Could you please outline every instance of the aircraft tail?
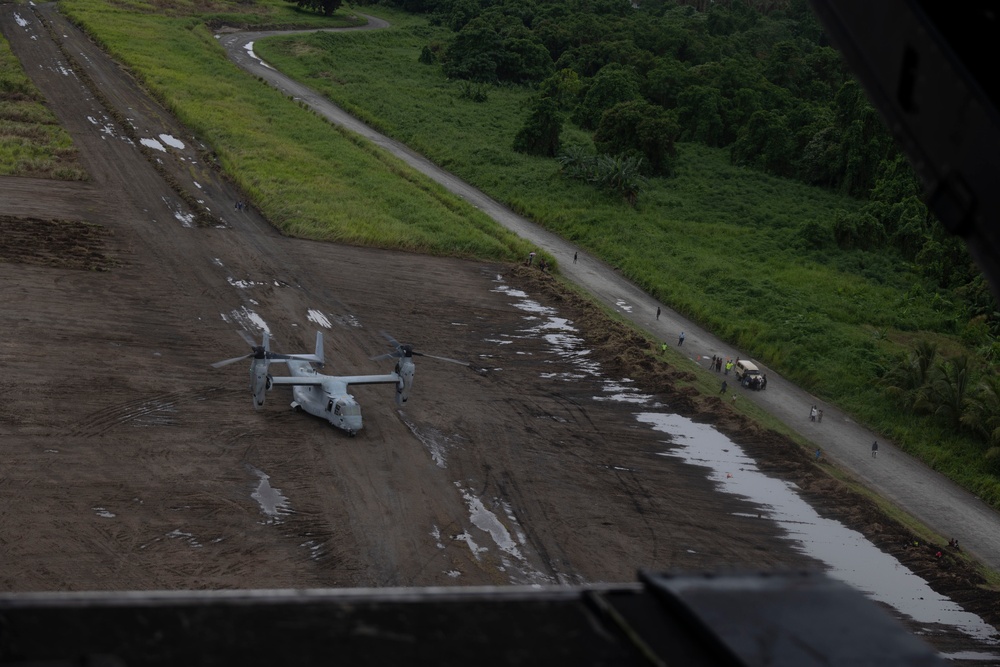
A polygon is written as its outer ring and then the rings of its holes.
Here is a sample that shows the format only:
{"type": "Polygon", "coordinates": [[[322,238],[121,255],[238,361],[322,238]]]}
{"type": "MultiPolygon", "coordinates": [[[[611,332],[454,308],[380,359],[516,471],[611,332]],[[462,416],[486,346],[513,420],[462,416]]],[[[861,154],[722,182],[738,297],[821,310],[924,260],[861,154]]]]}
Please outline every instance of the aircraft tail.
{"type": "Polygon", "coordinates": [[[325,365],[324,357],[323,332],[317,329],[314,357],[315,357],[314,362],[321,366],[325,365]]]}

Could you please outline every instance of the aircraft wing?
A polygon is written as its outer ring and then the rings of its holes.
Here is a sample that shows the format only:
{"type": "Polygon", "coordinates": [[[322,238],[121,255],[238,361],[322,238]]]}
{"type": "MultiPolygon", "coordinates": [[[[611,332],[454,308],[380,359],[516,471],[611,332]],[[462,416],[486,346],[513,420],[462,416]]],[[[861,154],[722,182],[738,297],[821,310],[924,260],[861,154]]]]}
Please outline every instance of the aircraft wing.
{"type": "Polygon", "coordinates": [[[340,386],[372,384],[397,384],[401,378],[395,373],[380,375],[334,376],[313,375],[299,376],[275,376],[271,378],[272,385],[279,386],[323,386],[330,383],[340,386]]]}
{"type": "Polygon", "coordinates": [[[287,376],[272,376],[271,381],[272,385],[299,386],[322,386],[324,378],[319,376],[309,377],[287,376]]]}
{"type": "Polygon", "coordinates": [[[392,374],[376,375],[338,376],[335,379],[347,385],[380,384],[397,384],[400,380],[399,374],[391,373],[392,374]]]}

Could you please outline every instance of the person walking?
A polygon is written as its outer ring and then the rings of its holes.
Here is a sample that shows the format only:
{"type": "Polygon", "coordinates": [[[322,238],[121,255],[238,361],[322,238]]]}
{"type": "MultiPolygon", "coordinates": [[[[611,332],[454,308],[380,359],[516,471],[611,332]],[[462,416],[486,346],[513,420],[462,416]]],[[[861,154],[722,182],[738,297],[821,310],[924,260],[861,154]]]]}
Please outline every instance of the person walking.
{"type": "Polygon", "coordinates": [[[815,458],[818,462],[821,458],[821,449],[819,448],[817,448],[815,454],[815,458]]]}
{"type": "Polygon", "coordinates": [[[665,354],[666,354],[668,346],[666,342],[664,341],[661,346],[661,351],[665,354]]]}
{"type": "Polygon", "coordinates": [[[656,319],[659,320],[661,312],[661,309],[658,305],[656,312],[656,319]]]}
{"type": "Polygon", "coordinates": [[[715,367],[716,372],[721,372],[723,360],[722,359],[720,355],[716,360],[715,367]]]}
{"type": "Polygon", "coordinates": [[[879,449],[877,441],[873,441],[871,448],[871,452],[872,458],[877,458],[878,449],[879,449]]]}
{"type": "Polygon", "coordinates": [[[723,379],[721,386],[720,394],[725,394],[727,390],[728,386],[727,381],[723,379]]]}
{"type": "Polygon", "coordinates": [[[575,265],[577,262],[578,256],[578,252],[574,252],[574,254],[573,261],[575,265]]]}
{"type": "Polygon", "coordinates": [[[814,404],[810,409],[809,418],[810,416],[810,421],[816,421],[817,412],[817,408],[814,404]]]}
{"type": "Polygon", "coordinates": [[[823,410],[819,409],[817,413],[817,422],[820,423],[822,422],[823,414],[823,410]]]}
{"type": "Polygon", "coordinates": [[[685,338],[685,332],[681,331],[679,337],[678,346],[679,346],[683,345],[685,338]]]}

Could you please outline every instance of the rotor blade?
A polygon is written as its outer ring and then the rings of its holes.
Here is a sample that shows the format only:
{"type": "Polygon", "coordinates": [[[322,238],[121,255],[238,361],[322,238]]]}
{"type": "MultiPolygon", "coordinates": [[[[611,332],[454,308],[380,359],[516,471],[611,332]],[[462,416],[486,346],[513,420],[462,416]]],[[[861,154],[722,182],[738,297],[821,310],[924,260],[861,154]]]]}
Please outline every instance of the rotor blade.
{"type": "Polygon", "coordinates": [[[469,367],[471,365],[470,363],[444,357],[423,353],[413,352],[413,355],[418,356],[423,356],[439,360],[457,364],[469,367]]]}
{"type": "Polygon", "coordinates": [[[220,368],[230,364],[244,360],[250,358],[254,356],[253,352],[239,357],[229,359],[211,364],[212,368],[220,368]]]}
{"type": "Polygon", "coordinates": [[[401,344],[384,330],[380,332],[382,336],[386,338],[393,346],[397,348],[401,347],[401,344]]]}
{"type": "Polygon", "coordinates": [[[392,353],[387,353],[371,357],[370,356],[370,360],[379,360],[391,358],[400,358],[402,355],[398,352],[394,352],[392,353]]]}
{"type": "Polygon", "coordinates": [[[250,335],[247,331],[243,330],[238,330],[239,334],[248,345],[252,348],[256,347],[257,343],[250,335]]]}

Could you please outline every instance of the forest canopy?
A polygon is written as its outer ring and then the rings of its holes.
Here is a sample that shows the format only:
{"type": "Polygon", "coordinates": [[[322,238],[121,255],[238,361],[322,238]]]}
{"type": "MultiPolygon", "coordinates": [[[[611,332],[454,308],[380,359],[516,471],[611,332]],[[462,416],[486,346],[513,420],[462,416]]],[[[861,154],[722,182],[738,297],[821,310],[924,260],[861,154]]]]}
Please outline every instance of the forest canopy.
{"type": "MultiPolygon", "coordinates": [[[[729,149],[731,163],[850,195],[867,202],[860,212],[842,216],[833,235],[841,247],[883,248],[898,253],[940,288],[962,294],[970,303],[972,316],[984,316],[993,334],[1000,334],[1000,319],[991,296],[960,240],[948,235],[921,202],[919,183],[861,89],[828,41],[805,0],[733,0],[727,1],[603,0],[384,0],[388,4],[423,14],[454,32],[450,42],[427,49],[448,77],[481,84],[530,86],[539,92],[520,133],[510,139],[517,150],[560,158],[563,164],[580,164],[580,148],[562,146],[558,133],[564,121],[594,133],[592,164],[627,165],[647,176],[670,176],[676,140],[729,149]]],[[[642,184],[619,172],[620,195],[634,202],[642,184]]]]}

